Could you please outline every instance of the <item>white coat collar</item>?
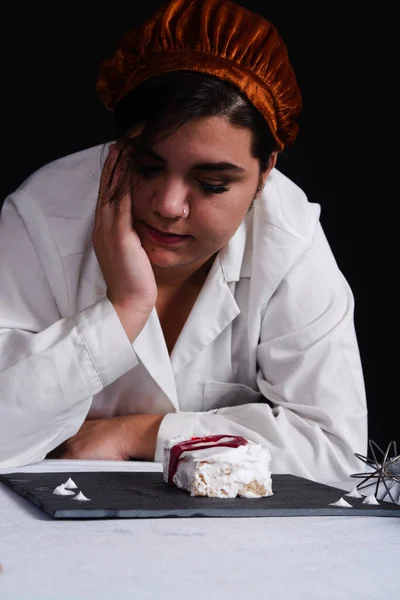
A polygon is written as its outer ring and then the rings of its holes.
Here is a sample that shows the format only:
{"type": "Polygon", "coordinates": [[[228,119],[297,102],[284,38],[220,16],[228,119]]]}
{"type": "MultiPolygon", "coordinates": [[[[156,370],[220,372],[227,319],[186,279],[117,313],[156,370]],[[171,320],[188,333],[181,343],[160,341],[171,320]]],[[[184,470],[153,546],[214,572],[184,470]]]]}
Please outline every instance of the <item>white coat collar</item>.
{"type": "Polygon", "coordinates": [[[166,345],[161,326],[156,310],[153,310],[145,326],[132,345],[139,360],[154,380],[167,396],[174,407],[179,409],[175,381],[175,375],[183,369],[230,324],[240,312],[234,296],[229,287],[228,282],[237,279],[240,272],[241,256],[240,249],[245,241],[241,232],[235,243],[231,245],[228,253],[220,252],[216,257],[201,291],[170,356],[166,345]]]}

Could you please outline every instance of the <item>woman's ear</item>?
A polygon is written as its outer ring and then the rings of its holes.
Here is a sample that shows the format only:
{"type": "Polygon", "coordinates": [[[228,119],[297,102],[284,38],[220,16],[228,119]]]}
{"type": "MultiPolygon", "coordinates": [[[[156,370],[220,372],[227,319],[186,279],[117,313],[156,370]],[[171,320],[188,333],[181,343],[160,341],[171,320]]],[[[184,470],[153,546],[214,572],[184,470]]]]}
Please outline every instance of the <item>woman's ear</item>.
{"type": "Polygon", "coordinates": [[[259,183],[259,187],[258,187],[256,196],[257,198],[262,191],[262,190],[265,185],[268,176],[271,171],[276,165],[278,154],[278,151],[272,152],[269,158],[267,169],[265,171],[261,173],[259,183]]]}
{"type": "Polygon", "coordinates": [[[278,152],[277,151],[273,151],[270,156],[268,165],[267,174],[269,174],[269,173],[276,165],[278,154],[278,152]]]}
{"type": "Polygon", "coordinates": [[[262,186],[263,188],[265,184],[268,176],[271,171],[276,165],[278,154],[277,150],[276,152],[272,152],[269,158],[267,169],[262,173],[262,186]]]}

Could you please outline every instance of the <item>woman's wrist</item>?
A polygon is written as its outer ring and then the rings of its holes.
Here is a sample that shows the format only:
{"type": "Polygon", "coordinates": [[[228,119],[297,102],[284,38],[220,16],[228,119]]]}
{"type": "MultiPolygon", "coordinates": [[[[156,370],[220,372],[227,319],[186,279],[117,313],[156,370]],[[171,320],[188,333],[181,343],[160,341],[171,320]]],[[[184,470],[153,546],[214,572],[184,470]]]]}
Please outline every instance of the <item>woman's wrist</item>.
{"type": "Polygon", "coordinates": [[[112,302],[114,309],[131,344],[140,333],[147,321],[151,313],[152,308],[139,306],[132,303],[128,306],[123,306],[112,302]]]}
{"type": "Polygon", "coordinates": [[[164,415],[157,415],[143,414],[141,415],[129,415],[124,420],[124,427],[127,452],[130,457],[145,461],[154,461],[158,432],[164,415]]]}

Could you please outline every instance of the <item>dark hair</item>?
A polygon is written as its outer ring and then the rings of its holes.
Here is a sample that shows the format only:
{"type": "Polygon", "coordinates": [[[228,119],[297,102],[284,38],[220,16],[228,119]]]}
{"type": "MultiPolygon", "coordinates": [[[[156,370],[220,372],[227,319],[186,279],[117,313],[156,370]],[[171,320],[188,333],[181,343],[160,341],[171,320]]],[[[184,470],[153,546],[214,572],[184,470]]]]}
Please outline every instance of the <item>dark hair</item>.
{"type": "Polygon", "coordinates": [[[156,137],[167,137],[191,120],[204,117],[219,116],[226,119],[232,125],[249,129],[252,133],[252,141],[251,152],[253,157],[259,160],[261,173],[267,169],[271,153],[278,150],[276,143],[265,120],[259,112],[251,103],[235,86],[212,75],[189,71],[176,71],[153,76],[129,92],[115,107],[114,118],[116,133],[116,140],[120,142],[120,158],[123,162],[121,173],[121,183],[116,186],[110,199],[110,203],[117,201],[125,189],[128,182],[137,171],[136,165],[138,160],[156,137]]]}

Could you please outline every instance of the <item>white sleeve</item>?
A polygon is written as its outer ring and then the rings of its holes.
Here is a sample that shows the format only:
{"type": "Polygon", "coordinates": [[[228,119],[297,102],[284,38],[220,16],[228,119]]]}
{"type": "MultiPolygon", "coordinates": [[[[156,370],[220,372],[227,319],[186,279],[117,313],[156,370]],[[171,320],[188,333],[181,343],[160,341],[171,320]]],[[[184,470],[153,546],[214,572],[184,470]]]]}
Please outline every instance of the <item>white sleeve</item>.
{"type": "Polygon", "coordinates": [[[20,466],[43,459],[47,453],[77,432],[86,416],[93,396],[137,364],[137,358],[111,303],[106,297],[69,318],[61,318],[54,296],[31,239],[12,201],[3,206],[0,222],[0,466],[20,466]]]}
{"type": "Polygon", "coordinates": [[[367,445],[367,413],[362,369],[353,321],[354,302],[350,288],[339,270],[320,226],[319,225],[313,242],[283,280],[268,304],[262,323],[258,352],[258,386],[266,402],[223,408],[204,413],[176,413],[167,415],[161,425],[155,458],[161,461],[163,441],[178,434],[187,436],[224,433],[243,436],[268,447],[272,455],[273,473],[288,473],[339,486],[350,481],[348,476],[360,470],[359,460],[354,456],[355,452],[365,453],[367,445]]]}

